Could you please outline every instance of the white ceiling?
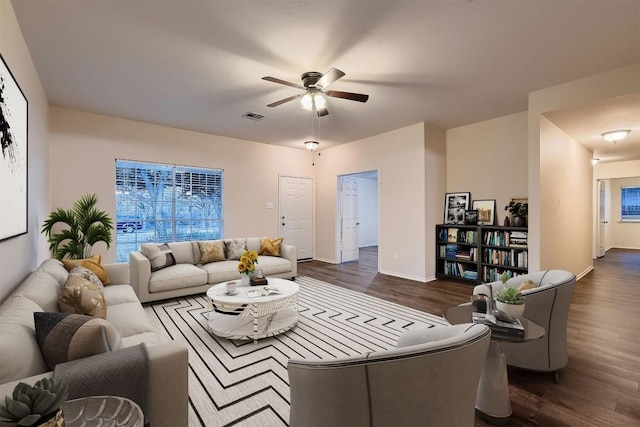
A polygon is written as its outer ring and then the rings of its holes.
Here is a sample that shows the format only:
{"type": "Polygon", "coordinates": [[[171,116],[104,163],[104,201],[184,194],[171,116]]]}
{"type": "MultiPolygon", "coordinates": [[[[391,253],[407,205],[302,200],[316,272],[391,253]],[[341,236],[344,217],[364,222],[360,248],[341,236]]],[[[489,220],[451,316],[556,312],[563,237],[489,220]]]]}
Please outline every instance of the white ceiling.
{"type": "MultiPolygon", "coordinates": [[[[640,62],[640,1],[522,1],[455,0],[447,1],[123,1],[12,0],[13,7],[50,104],[185,129],[302,149],[306,139],[318,139],[322,149],[421,122],[451,128],[526,110],[530,92],[640,62]],[[370,94],[367,104],[329,97],[329,115],[321,119],[319,138],[313,127],[311,114],[294,101],[269,109],[267,104],[298,93],[297,89],[261,80],[267,75],[298,83],[304,71],[324,72],[333,66],[347,73],[329,89],[370,94]],[[248,111],[267,116],[259,122],[240,118],[248,111]]],[[[635,111],[623,110],[613,99],[604,106],[588,106],[572,114],[560,112],[548,116],[583,144],[597,144],[594,136],[618,126],[635,129],[629,139],[639,136],[636,157],[640,159],[640,110],[638,97],[624,101],[635,111]],[[590,118],[607,107],[611,117],[590,118]]]]}

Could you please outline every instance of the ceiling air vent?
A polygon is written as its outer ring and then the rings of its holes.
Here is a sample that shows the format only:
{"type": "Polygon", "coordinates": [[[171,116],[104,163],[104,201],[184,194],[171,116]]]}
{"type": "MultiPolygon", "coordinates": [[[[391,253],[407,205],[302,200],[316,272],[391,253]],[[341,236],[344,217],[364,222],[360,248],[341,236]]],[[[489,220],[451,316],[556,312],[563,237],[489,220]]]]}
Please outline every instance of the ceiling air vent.
{"type": "Polygon", "coordinates": [[[241,116],[244,118],[250,119],[256,121],[258,121],[264,118],[265,116],[262,115],[257,113],[252,112],[248,112],[241,116]]]}

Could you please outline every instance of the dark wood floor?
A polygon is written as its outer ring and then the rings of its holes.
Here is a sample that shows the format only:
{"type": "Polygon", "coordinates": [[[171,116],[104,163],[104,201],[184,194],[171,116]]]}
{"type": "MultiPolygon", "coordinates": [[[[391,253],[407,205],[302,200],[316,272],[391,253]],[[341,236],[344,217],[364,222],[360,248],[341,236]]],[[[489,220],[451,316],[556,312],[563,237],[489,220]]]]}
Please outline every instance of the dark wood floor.
{"type": "MultiPolygon", "coordinates": [[[[603,258],[594,260],[594,270],[577,282],[570,309],[568,325],[568,341],[569,363],[560,374],[560,384],[555,384],[550,374],[530,372],[514,368],[508,368],[511,400],[513,412],[508,424],[514,426],[640,426],[640,250],[611,249],[603,258]]],[[[452,281],[438,280],[426,284],[377,273],[377,248],[362,248],[359,261],[336,265],[315,261],[299,263],[298,276],[307,276],[437,315],[441,315],[446,307],[469,301],[473,286],[452,281]]],[[[488,426],[476,418],[475,426],[488,426]]]]}

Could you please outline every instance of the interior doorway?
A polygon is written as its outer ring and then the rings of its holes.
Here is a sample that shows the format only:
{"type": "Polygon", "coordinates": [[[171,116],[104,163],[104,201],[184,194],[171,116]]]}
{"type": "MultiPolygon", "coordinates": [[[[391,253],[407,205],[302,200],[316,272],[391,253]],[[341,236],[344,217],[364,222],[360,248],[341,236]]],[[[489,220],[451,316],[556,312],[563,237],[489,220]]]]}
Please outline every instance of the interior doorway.
{"type": "Polygon", "coordinates": [[[361,248],[379,246],[378,235],[379,231],[378,218],[379,209],[378,194],[378,170],[338,176],[338,210],[337,227],[338,235],[336,240],[337,244],[338,263],[358,261],[361,248]]]}
{"type": "Polygon", "coordinates": [[[280,234],[284,239],[284,243],[296,246],[298,261],[311,260],[314,254],[313,239],[313,232],[314,228],[313,221],[313,178],[288,176],[282,175],[279,182],[280,201],[279,222],[280,234]]]}

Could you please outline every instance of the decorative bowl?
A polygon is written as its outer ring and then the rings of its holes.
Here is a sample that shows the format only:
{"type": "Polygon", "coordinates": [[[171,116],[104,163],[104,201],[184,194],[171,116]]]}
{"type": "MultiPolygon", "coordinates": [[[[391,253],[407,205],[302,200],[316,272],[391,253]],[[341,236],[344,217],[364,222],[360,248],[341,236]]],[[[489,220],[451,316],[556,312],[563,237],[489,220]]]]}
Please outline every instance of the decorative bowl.
{"type": "Polygon", "coordinates": [[[496,308],[501,311],[512,317],[519,318],[523,316],[525,305],[524,303],[519,305],[512,304],[508,304],[495,300],[496,308]]]}

